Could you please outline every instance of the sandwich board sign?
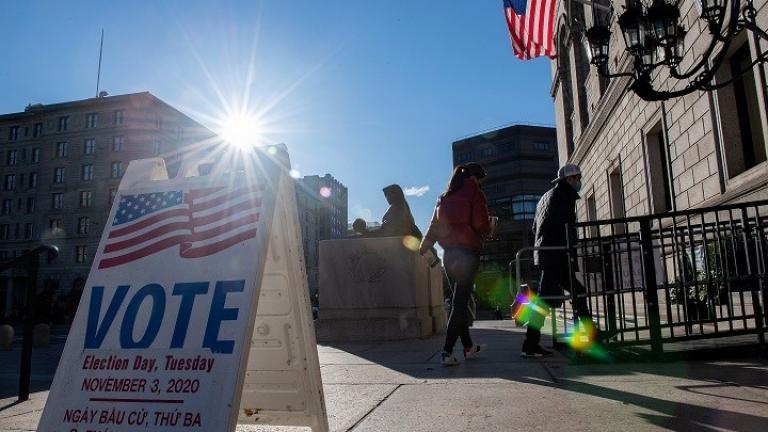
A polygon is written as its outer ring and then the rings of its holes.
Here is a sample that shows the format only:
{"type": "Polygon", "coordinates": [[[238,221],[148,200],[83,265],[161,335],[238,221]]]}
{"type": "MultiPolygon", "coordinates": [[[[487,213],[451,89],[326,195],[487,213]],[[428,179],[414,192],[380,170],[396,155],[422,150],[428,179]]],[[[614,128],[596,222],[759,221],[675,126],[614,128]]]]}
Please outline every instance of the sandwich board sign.
{"type": "Polygon", "coordinates": [[[305,425],[316,431],[328,431],[328,424],[306,282],[292,178],[287,175],[288,155],[284,150],[276,156],[253,155],[252,169],[204,176],[179,176],[169,180],[162,158],[132,161],[123,177],[107,222],[39,424],[38,431],[233,431],[237,423],[305,425]]]}

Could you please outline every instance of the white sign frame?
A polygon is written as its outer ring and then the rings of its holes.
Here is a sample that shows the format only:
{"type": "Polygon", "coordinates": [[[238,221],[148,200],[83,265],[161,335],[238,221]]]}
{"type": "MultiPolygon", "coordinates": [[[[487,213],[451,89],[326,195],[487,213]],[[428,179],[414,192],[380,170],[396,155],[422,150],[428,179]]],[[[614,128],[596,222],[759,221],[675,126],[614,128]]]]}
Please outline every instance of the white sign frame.
{"type": "Polygon", "coordinates": [[[285,291],[291,294],[292,319],[297,326],[292,338],[287,334],[284,343],[296,345],[302,355],[302,381],[311,384],[304,389],[305,409],[262,418],[261,425],[281,421],[285,424],[310,426],[317,432],[327,431],[328,426],[306,284],[303,256],[296,240],[298,222],[287,153],[283,148],[276,156],[258,155],[260,174],[217,173],[208,177],[180,177],[168,179],[163,160],[158,158],[131,162],[123,179],[108,220],[115,220],[121,196],[145,197],[148,191],[183,191],[215,185],[229,185],[228,192],[258,177],[258,181],[269,186],[262,188],[260,217],[255,236],[230,247],[232,251],[223,250],[205,258],[174,260],[172,252],[163,251],[129,262],[121,269],[100,268],[111,229],[105,229],[39,425],[40,431],[126,430],[212,430],[233,431],[236,427],[248,359],[254,355],[251,345],[263,277],[268,255],[277,249],[289,251],[281,269],[291,281],[285,291]],[[145,394],[166,396],[175,384],[176,369],[168,369],[176,356],[167,354],[172,347],[188,354],[186,342],[191,339],[199,343],[202,337],[204,343],[194,358],[180,357],[190,368],[196,358],[209,375],[193,379],[177,377],[185,383],[199,381],[200,393],[181,399],[145,398],[145,394]],[[207,290],[174,299],[179,282],[195,274],[199,277],[206,265],[222,285],[210,278],[207,290]],[[101,369],[86,367],[86,355],[93,355],[102,362],[147,362],[147,367],[134,374],[106,365],[107,373],[121,376],[98,377],[101,369]],[[138,393],[139,398],[86,398],[91,403],[111,403],[95,410],[79,403],[89,394],[101,395],[108,387],[113,394],[138,393]],[[228,298],[224,283],[230,273],[244,288],[228,298]],[[196,325],[202,303],[210,308],[204,336],[196,325]],[[231,358],[216,356],[228,354],[213,350],[220,337],[232,345],[231,358]],[[192,303],[184,332],[178,331],[183,321],[182,303],[190,299],[192,303]],[[168,401],[188,410],[160,411],[157,407],[168,401]],[[175,383],[163,390],[147,384],[159,380],[175,383]],[[135,338],[138,330],[140,345],[156,327],[149,345],[137,347],[135,338]],[[166,303],[178,308],[174,323],[166,310],[166,303]],[[213,321],[219,326],[210,331],[214,309],[226,317],[213,321]],[[157,304],[162,304],[162,318],[158,325],[156,319],[157,304]],[[86,347],[86,341],[92,343],[99,335],[103,344],[86,347]],[[107,320],[112,303],[117,305],[111,321],[107,320]],[[134,295],[126,307],[123,300],[129,291],[134,295]],[[156,284],[142,298],[135,300],[151,284],[156,284]],[[85,382],[109,383],[91,388],[85,382]],[[115,285],[131,280],[128,289],[115,285]],[[280,216],[276,221],[273,215],[278,207],[280,216]],[[150,282],[153,276],[164,282],[150,282]],[[120,388],[116,383],[131,382],[120,388]],[[208,289],[217,284],[212,295],[208,289]],[[165,366],[161,370],[162,359],[165,355],[165,366]],[[142,423],[135,419],[144,414],[142,423]],[[277,227],[283,234],[274,235],[277,227]],[[167,349],[157,347],[170,343],[167,349]],[[233,378],[231,368],[238,370],[233,378]],[[133,324],[125,331],[126,322],[133,324]]]}

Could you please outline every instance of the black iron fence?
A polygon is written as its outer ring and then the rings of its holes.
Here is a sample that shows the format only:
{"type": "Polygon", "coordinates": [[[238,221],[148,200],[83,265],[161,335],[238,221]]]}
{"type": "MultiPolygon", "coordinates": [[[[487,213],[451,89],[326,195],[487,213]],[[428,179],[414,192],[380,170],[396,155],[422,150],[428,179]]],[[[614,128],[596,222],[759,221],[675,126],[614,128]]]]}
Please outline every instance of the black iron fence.
{"type": "MultiPolygon", "coordinates": [[[[586,297],[595,322],[602,331],[610,336],[606,343],[616,345],[650,345],[655,353],[661,353],[665,343],[708,338],[754,334],[759,343],[765,346],[765,329],[768,322],[768,277],[765,270],[768,260],[768,242],[767,237],[768,201],[760,201],[645,216],[577,223],[575,239],[569,239],[569,264],[575,277],[571,282],[572,291],[561,297],[571,301],[580,296],[586,297]]],[[[552,333],[557,338],[563,337],[571,331],[573,311],[567,300],[562,307],[552,310],[552,333]]],[[[535,283],[534,272],[518,271],[519,282],[535,283]]]]}
{"type": "Polygon", "coordinates": [[[37,284],[40,255],[46,253],[52,259],[58,256],[58,247],[50,245],[41,245],[30,251],[26,252],[20,256],[4,263],[0,263],[0,273],[10,270],[17,270],[24,273],[26,282],[24,286],[25,294],[25,301],[23,314],[24,320],[19,380],[18,401],[25,401],[29,399],[31,374],[33,335],[33,328],[35,323],[37,300],[37,284]]]}

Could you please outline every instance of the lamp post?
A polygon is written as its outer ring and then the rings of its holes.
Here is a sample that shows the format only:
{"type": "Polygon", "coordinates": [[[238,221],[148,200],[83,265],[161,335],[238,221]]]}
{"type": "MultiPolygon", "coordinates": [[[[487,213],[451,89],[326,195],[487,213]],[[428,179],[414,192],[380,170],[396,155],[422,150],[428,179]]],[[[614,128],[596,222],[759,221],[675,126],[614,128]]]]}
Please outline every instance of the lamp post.
{"type": "Polygon", "coordinates": [[[647,101],[665,100],[685,95],[693,92],[714,90],[725,86],[739,78],[757,64],[768,62],[768,52],[760,48],[759,39],[768,40],[768,33],[758,27],[753,0],[701,0],[700,18],[706,21],[711,41],[699,59],[694,59],[688,70],[680,70],[685,55],[687,30],[680,24],[679,0],[628,0],[623,12],[618,16],[617,23],[624,39],[625,49],[633,58],[632,71],[611,73],[608,66],[613,12],[614,8],[592,3],[592,25],[585,33],[591,61],[600,74],[608,78],[629,77],[633,80],[631,88],[638,96],[647,101]],[[757,35],[759,52],[756,60],[745,69],[733,74],[732,78],[723,82],[714,82],[715,74],[725,59],[730,45],[734,38],[745,30],[757,35]],[[667,67],[670,77],[684,84],[671,86],[676,90],[661,90],[655,87],[652,76],[659,67],[667,67]],[[720,45],[719,51],[714,50],[720,45]]]}

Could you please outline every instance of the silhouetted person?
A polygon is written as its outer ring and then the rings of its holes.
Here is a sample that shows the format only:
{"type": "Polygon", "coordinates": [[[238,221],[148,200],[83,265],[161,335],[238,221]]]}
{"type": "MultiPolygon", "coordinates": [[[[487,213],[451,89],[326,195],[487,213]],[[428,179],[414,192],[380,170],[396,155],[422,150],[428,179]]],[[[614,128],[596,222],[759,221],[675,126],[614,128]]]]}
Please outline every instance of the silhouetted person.
{"type": "Polygon", "coordinates": [[[382,189],[389,206],[382,219],[382,223],[381,227],[378,231],[381,236],[402,236],[411,235],[420,239],[424,236],[416,225],[402,188],[396,184],[392,184],[382,189]]]}
{"type": "MultiPolygon", "coordinates": [[[[551,182],[556,185],[544,194],[537,205],[533,228],[534,234],[534,246],[538,247],[567,246],[567,226],[571,231],[572,238],[576,239],[576,201],[580,198],[578,193],[581,187],[581,173],[578,165],[566,164],[558,170],[558,177],[551,182]]],[[[543,296],[562,296],[565,290],[570,290],[572,274],[570,269],[567,251],[563,250],[534,250],[534,264],[539,266],[541,272],[538,292],[543,296]]],[[[541,330],[546,315],[536,313],[534,308],[531,315],[522,349],[522,356],[527,357],[547,356],[552,354],[540,346],[541,330]]],[[[584,324],[592,324],[586,298],[578,297],[573,307],[579,320],[584,320],[584,324]]],[[[578,294],[584,294],[584,287],[573,277],[574,287],[578,294]]],[[[548,306],[559,307],[563,301],[547,300],[548,306]]]]}

